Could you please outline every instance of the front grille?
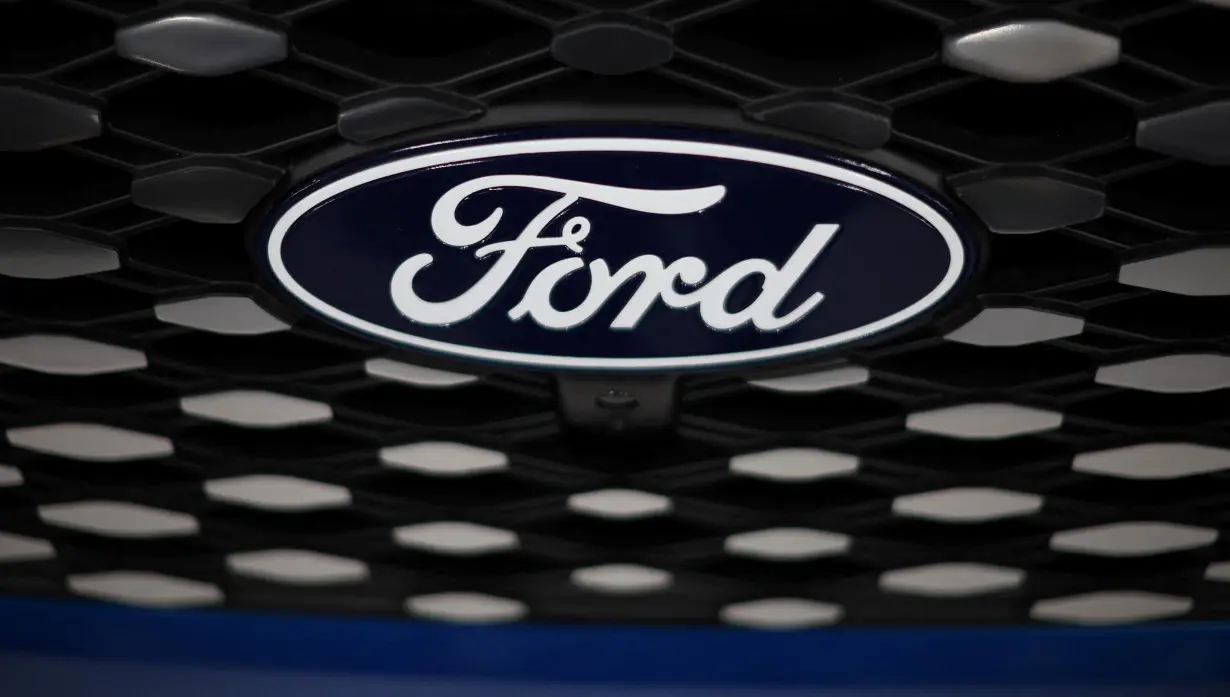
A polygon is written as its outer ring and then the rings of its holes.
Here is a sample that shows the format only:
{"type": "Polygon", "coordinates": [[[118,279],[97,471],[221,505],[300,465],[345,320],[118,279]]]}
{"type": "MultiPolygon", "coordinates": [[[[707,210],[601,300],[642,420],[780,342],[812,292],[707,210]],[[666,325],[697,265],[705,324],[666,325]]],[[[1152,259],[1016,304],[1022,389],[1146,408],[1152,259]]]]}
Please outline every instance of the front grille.
{"type": "Polygon", "coordinates": [[[0,413],[0,589],[9,593],[82,596],[146,604],[361,613],[446,619],[738,624],[772,626],[1211,620],[1230,616],[1230,294],[1227,227],[1230,136],[1218,99],[1230,81],[1230,9],[1176,0],[415,0],[262,0],[182,3],[147,0],[22,0],[0,3],[0,413]],[[988,263],[961,327],[927,327],[794,376],[688,376],[675,426],[654,436],[598,436],[564,427],[550,375],[411,368],[412,359],[295,314],[258,286],[243,219],[300,164],[360,141],[413,138],[448,121],[479,125],[553,103],[595,110],[625,106],[651,119],[668,107],[733,117],[794,137],[886,149],[939,172],[991,228],[988,263]],[[1011,22],[1043,19],[1051,67],[994,35],[967,53],[953,40],[1011,22]],[[212,53],[164,37],[157,21],[176,15],[218,15],[212,53]]]}

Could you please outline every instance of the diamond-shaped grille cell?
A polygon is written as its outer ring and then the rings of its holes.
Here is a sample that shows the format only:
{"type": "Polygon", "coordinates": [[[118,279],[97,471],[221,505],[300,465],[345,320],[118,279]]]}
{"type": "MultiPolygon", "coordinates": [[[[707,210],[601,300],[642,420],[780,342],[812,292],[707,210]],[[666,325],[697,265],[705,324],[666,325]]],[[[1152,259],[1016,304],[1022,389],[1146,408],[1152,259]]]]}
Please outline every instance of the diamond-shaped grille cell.
{"type": "Polygon", "coordinates": [[[866,368],[855,366],[846,366],[824,371],[778,378],[770,378],[749,381],[750,385],[774,391],[790,393],[814,393],[864,384],[868,381],[870,374],[866,368]]]}
{"type": "Polygon", "coordinates": [[[1230,356],[1215,354],[1177,354],[1100,367],[1094,379],[1101,384],[1160,393],[1197,393],[1223,389],[1230,386],[1230,356]]]}
{"type": "Polygon", "coordinates": [[[152,572],[134,571],[112,571],[107,572],[72,575],[68,577],[68,585],[71,591],[81,596],[124,604],[162,608],[207,606],[222,603],[223,594],[215,585],[152,572]]]}
{"type": "Polygon", "coordinates": [[[673,46],[668,28],[624,19],[618,20],[587,20],[558,30],[552,44],[552,54],[555,59],[569,66],[601,75],[622,75],[648,69],[669,61],[673,53],[673,46]]]}
{"type": "Polygon", "coordinates": [[[371,376],[414,386],[428,388],[448,388],[475,382],[477,378],[473,376],[422,367],[386,359],[369,359],[365,364],[365,370],[371,376]]]}
{"type": "Polygon", "coordinates": [[[577,586],[598,592],[612,594],[633,594],[648,593],[665,589],[671,585],[672,575],[668,571],[632,564],[610,564],[574,570],[571,576],[572,582],[577,586]]]}
{"type": "Polygon", "coordinates": [[[517,600],[479,593],[459,592],[446,592],[412,597],[406,601],[406,610],[414,615],[427,619],[458,623],[479,624],[507,622],[519,620],[527,614],[528,610],[525,604],[517,600]]]}
{"type": "Polygon", "coordinates": [[[320,586],[360,582],[366,579],[369,573],[367,565],[360,561],[306,550],[284,549],[272,549],[232,554],[227,557],[227,565],[234,573],[262,580],[290,585],[320,586]]]}
{"type": "Polygon", "coordinates": [[[669,512],[673,508],[670,498],[647,492],[624,489],[605,489],[571,496],[568,500],[568,507],[575,513],[596,517],[617,520],[630,520],[661,515],[669,512]]]}
{"type": "Polygon", "coordinates": [[[1212,165],[1230,164],[1230,126],[1226,125],[1230,117],[1230,100],[1218,100],[1194,106],[1163,112],[1141,120],[1137,130],[1137,144],[1144,149],[1212,165]]]}
{"type": "Polygon", "coordinates": [[[453,79],[511,61],[524,55],[548,48],[551,33],[526,19],[473,0],[419,0],[415,2],[386,2],[382,0],[350,0],[308,15],[297,22],[296,49],[388,81],[427,84],[453,79]]]}
{"type": "Polygon", "coordinates": [[[736,474],[765,480],[787,482],[798,482],[851,474],[857,471],[859,460],[856,456],[811,448],[780,448],[772,450],[738,455],[730,459],[730,471],[736,474]]]}
{"type": "Polygon", "coordinates": [[[1199,248],[1124,264],[1119,272],[1119,282],[1127,285],[1190,296],[1226,296],[1230,294],[1230,246],[1199,248]]]}
{"type": "Polygon", "coordinates": [[[0,275],[18,278],[39,279],[59,279],[96,273],[118,269],[120,265],[118,255],[113,249],[36,229],[0,227],[0,275]]]}
{"type": "Polygon", "coordinates": [[[0,340],[0,363],[39,372],[61,375],[94,375],[146,368],[147,362],[142,351],[64,335],[33,334],[0,340]]]}
{"type": "Polygon", "coordinates": [[[803,528],[776,528],[736,534],[728,537],[725,542],[725,549],[729,554],[771,561],[798,561],[842,554],[849,550],[851,540],[847,535],[803,528]]]}
{"type": "Polygon", "coordinates": [[[911,414],[907,417],[906,427],[911,430],[956,438],[981,440],[1006,438],[1056,429],[1062,424],[1063,416],[1059,413],[1011,404],[981,403],[961,405],[911,414]]]}
{"type": "Polygon", "coordinates": [[[882,71],[890,67],[927,59],[939,51],[939,37],[931,25],[908,14],[861,0],[829,0],[822,2],[807,0],[764,0],[754,3],[736,5],[736,9],[685,28],[678,43],[682,48],[739,65],[755,66],[756,72],[764,78],[783,84],[804,87],[832,86],[882,71]],[[826,33],[824,42],[815,39],[820,28],[841,26],[844,31],[826,33]]]}
{"type": "Polygon", "coordinates": [[[1016,346],[1047,341],[1059,338],[1080,334],[1084,327],[1084,320],[1066,315],[1028,308],[1004,308],[986,308],[964,325],[945,336],[952,341],[981,346],[1016,346]]]}
{"type": "Polygon", "coordinates": [[[48,425],[9,429],[7,433],[8,439],[13,445],[41,453],[73,459],[100,462],[115,462],[163,457],[174,453],[172,442],[167,438],[100,424],[80,423],[63,423],[48,425]]]}
{"type": "Polygon", "coordinates": [[[949,65],[998,79],[1014,82],[1043,82],[1062,78],[1114,64],[1119,58],[1120,46],[1118,38],[1056,20],[1044,19],[1029,19],[1006,22],[951,37],[944,44],[943,59],[949,65]]]}
{"type": "Polygon", "coordinates": [[[287,328],[286,324],[271,315],[250,298],[239,296],[219,295],[161,304],[155,307],[156,316],[164,322],[221,334],[248,335],[262,334],[281,331],[287,328]]]}
{"type": "Polygon", "coordinates": [[[77,502],[45,505],[38,508],[39,517],[47,524],[99,535],[123,538],[148,538],[171,537],[194,535],[198,532],[198,522],[191,515],[120,501],[83,501],[77,502]]]}
{"type": "Polygon", "coordinates": [[[204,482],[204,490],[208,497],[219,502],[273,511],[288,512],[300,512],[349,506],[351,502],[351,493],[344,487],[294,477],[278,475],[249,475],[204,482]]]}
{"type": "Polygon", "coordinates": [[[510,531],[467,522],[434,522],[396,528],[393,533],[394,540],[401,545],[439,554],[458,556],[476,556],[510,551],[520,546],[517,534],[510,531]]]}
{"type": "Polygon", "coordinates": [[[385,448],[380,453],[380,458],[387,466],[434,476],[470,476],[503,470],[508,467],[508,457],[501,452],[459,443],[430,441],[385,448]]]}
{"type": "Polygon", "coordinates": [[[1108,625],[1158,620],[1182,616],[1191,610],[1193,603],[1189,598],[1139,591],[1100,591],[1080,595],[1044,600],[1035,604],[1031,611],[1031,616],[1036,619],[1052,622],[1082,625],[1108,625]]]}
{"type": "Polygon", "coordinates": [[[226,224],[242,222],[248,214],[274,185],[277,176],[272,173],[209,162],[188,162],[171,167],[165,166],[134,178],[131,191],[133,204],[147,209],[205,224],[226,224]]]}
{"type": "Polygon", "coordinates": [[[51,543],[44,540],[4,532],[0,531],[0,564],[48,560],[55,557],[55,550],[51,543]]]}
{"type": "Polygon", "coordinates": [[[725,623],[759,629],[788,630],[833,624],[841,618],[843,613],[842,608],[836,605],[812,600],[795,598],[773,598],[731,604],[722,609],[721,618],[725,623]]]}
{"type": "Polygon", "coordinates": [[[101,120],[97,109],[91,106],[20,87],[0,85],[0,112],[6,115],[4,122],[6,128],[0,131],[0,151],[33,151],[93,138],[101,134],[101,120]]]}
{"type": "Polygon", "coordinates": [[[1102,556],[1125,557],[1161,554],[1203,547],[1213,544],[1217,539],[1218,535],[1216,530],[1162,522],[1123,522],[1057,533],[1051,537],[1051,547],[1058,551],[1102,556]]]}
{"type": "Polygon", "coordinates": [[[1230,449],[1189,443],[1174,442],[1170,443],[1145,443],[1079,454],[1073,459],[1073,469],[1080,472],[1142,480],[1159,480],[1180,478],[1230,470],[1230,449]]]}
{"type": "Polygon", "coordinates": [[[989,488],[965,487],[902,496],[894,500],[892,510],[895,515],[921,518],[948,523],[979,523],[1000,519],[1034,514],[1041,510],[1043,503],[1042,497],[1032,494],[989,488]]]}
{"type": "Polygon", "coordinates": [[[287,54],[287,39],[283,33],[217,14],[183,12],[139,23],[119,30],[116,35],[116,49],[121,56],[171,71],[203,76],[224,75],[282,60],[287,54]]]}
{"type": "Polygon", "coordinates": [[[1105,195],[1101,190],[1045,173],[1015,172],[994,172],[986,174],[977,174],[959,179],[953,184],[958,194],[993,232],[1004,234],[1032,234],[1094,220],[1103,214],[1105,195]]]}
{"type": "Polygon", "coordinates": [[[15,467],[4,465],[0,465],[0,487],[13,487],[21,485],[24,481],[20,470],[15,467]]]}
{"type": "Polygon", "coordinates": [[[327,404],[305,399],[263,391],[247,390],[237,390],[182,398],[180,403],[183,412],[205,419],[215,420],[239,426],[259,428],[276,428],[324,422],[332,418],[332,410],[327,404]]]}
{"type": "Polygon", "coordinates": [[[880,588],[890,592],[937,597],[954,597],[978,595],[1008,590],[1021,586],[1025,575],[1022,570],[974,563],[941,563],[926,566],[895,570],[884,573],[880,578],[880,588]]]}

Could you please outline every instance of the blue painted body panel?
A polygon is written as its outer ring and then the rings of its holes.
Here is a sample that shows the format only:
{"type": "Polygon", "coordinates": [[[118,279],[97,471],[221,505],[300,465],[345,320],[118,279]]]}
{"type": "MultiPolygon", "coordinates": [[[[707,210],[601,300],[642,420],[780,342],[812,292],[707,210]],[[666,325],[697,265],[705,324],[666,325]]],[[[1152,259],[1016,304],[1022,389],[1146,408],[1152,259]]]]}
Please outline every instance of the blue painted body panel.
{"type": "Polygon", "coordinates": [[[375,695],[416,693],[450,695],[677,695],[682,691],[713,694],[906,695],[1230,695],[1230,624],[1163,624],[1116,628],[835,629],[797,632],[764,632],[719,628],[563,626],[519,625],[472,627],[349,617],[298,616],[220,611],[147,610],[82,602],[0,598],[0,674],[11,689],[4,695],[136,695],[375,695]]]}

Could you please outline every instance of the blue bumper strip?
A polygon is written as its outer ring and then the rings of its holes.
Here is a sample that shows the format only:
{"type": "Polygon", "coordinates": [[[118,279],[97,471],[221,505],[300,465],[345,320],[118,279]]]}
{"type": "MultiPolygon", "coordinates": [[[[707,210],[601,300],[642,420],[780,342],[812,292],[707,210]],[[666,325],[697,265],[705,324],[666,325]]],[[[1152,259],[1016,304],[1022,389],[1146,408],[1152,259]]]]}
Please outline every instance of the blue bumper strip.
{"type": "MultiPolygon", "coordinates": [[[[724,692],[742,688],[764,689],[965,686],[1002,687],[1122,686],[1221,687],[1207,694],[1230,695],[1230,624],[1161,624],[1109,629],[1067,628],[842,629],[796,632],[758,632],[717,628],[650,628],[522,625],[463,627],[384,619],[264,614],[223,611],[160,611],[81,602],[0,598],[0,676],[19,677],[55,656],[85,671],[83,666],[197,670],[348,675],[361,680],[411,679],[435,683],[554,684],[697,687],[724,692]]],[[[240,694],[227,689],[213,694],[240,694]]]]}

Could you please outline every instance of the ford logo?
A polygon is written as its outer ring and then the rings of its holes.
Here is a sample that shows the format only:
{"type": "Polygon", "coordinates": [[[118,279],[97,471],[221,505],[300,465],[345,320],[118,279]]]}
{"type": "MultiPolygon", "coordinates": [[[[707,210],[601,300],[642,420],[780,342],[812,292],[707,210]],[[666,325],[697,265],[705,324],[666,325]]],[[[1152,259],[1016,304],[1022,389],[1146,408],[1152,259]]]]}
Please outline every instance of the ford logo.
{"type": "Polygon", "coordinates": [[[836,153],[704,130],[592,128],[570,132],[525,130],[412,147],[324,172],[274,208],[258,245],[275,281],[307,308],[344,328],[405,347],[456,357],[547,369],[627,369],[660,370],[710,368],[805,354],[880,335],[930,314],[970,275],[976,249],[967,219],[916,183],[836,153]]]}

